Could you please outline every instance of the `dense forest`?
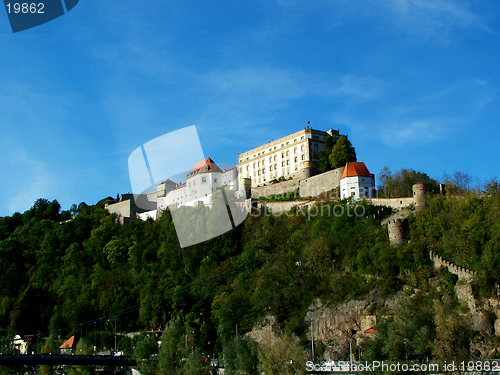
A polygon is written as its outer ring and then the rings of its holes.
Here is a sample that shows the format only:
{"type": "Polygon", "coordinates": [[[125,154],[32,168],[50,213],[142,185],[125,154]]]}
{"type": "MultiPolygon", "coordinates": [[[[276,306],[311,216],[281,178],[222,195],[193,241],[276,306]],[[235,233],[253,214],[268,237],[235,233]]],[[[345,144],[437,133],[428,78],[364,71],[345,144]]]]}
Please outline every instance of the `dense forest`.
{"type": "MultiPolygon", "coordinates": [[[[285,215],[251,215],[238,227],[209,241],[185,248],[180,248],[171,214],[167,209],[157,221],[134,221],[128,225],[119,226],[103,207],[108,198],[92,206],[80,205],[62,213],[58,201],[37,200],[30,210],[0,219],[0,335],[7,340],[18,334],[22,336],[54,332],[39,339],[38,352],[55,352],[60,344],[73,334],[79,339],[79,352],[114,351],[114,333],[118,334],[117,350],[139,359],[142,373],[189,374],[209,373],[204,357],[224,357],[227,373],[269,374],[304,373],[305,358],[310,356],[309,328],[304,319],[312,303],[318,298],[326,307],[376,294],[381,301],[398,293],[404,296],[396,313],[390,315],[374,302],[369,313],[379,316],[376,337],[359,346],[361,359],[417,360],[485,357],[485,353],[475,349],[479,341],[494,351],[498,342],[494,329],[479,332],[472,330],[467,308],[458,302],[454,290],[457,278],[442,269],[435,270],[427,254],[431,250],[447,259],[477,272],[473,287],[476,299],[497,298],[500,279],[500,194],[482,196],[471,193],[462,197],[430,196],[426,212],[409,217],[409,241],[400,248],[390,247],[386,227],[381,225],[380,209],[363,202],[363,215],[352,215],[352,201],[322,203],[326,205],[342,205],[344,214],[309,215],[294,209],[285,215]],[[283,329],[279,342],[258,345],[245,334],[271,314],[283,329]],[[158,350],[156,335],[146,332],[163,331],[162,344],[158,350]],[[116,318],[98,319],[118,313],[116,318]],[[297,359],[290,363],[283,359],[290,357],[297,359]],[[78,325],[95,321],[92,325],[78,325]]],[[[203,231],[216,213],[198,207],[202,212],[192,224],[192,231],[203,231]]],[[[483,313],[493,328],[496,312],[483,313]]],[[[73,368],[67,372],[86,373],[86,368],[73,368]]],[[[4,343],[3,353],[10,351],[11,343],[4,343]]],[[[325,350],[318,342],[317,356],[325,350]]]]}

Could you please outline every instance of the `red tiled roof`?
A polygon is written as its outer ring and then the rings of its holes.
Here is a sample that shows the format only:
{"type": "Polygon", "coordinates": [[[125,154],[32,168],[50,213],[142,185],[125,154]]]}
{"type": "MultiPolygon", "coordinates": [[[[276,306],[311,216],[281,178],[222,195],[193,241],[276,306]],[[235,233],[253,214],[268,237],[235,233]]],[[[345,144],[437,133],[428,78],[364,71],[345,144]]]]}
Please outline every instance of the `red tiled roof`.
{"type": "Polygon", "coordinates": [[[207,172],[222,172],[222,171],[214,161],[209,157],[208,158],[195,164],[192,170],[191,171],[188,175],[188,177],[191,177],[197,174],[207,172]]]}
{"type": "Polygon", "coordinates": [[[374,330],[373,327],[368,328],[367,331],[366,329],[364,333],[378,333],[378,331],[374,330]]]}
{"type": "Polygon", "coordinates": [[[366,177],[371,177],[373,176],[368,170],[364,162],[347,162],[344,171],[341,177],[341,179],[342,179],[346,177],[361,176],[366,177]]]}
{"type": "Polygon", "coordinates": [[[75,337],[73,336],[72,335],[69,339],[60,346],[60,349],[73,348],[75,337]]]}

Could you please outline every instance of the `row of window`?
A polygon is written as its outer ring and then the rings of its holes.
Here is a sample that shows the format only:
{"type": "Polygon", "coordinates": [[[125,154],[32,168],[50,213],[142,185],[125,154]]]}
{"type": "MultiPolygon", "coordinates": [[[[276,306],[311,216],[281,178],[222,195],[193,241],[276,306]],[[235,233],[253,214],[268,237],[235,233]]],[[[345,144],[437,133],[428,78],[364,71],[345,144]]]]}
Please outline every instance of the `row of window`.
{"type": "MultiPolygon", "coordinates": [[[[265,160],[261,160],[263,161],[258,161],[258,162],[253,164],[253,169],[256,169],[256,167],[265,166],[266,163],[265,160]]],[[[269,158],[269,163],[272,163],[274,160],[275,162],[277,161],[277,157],[275,155],[274,158],[269,158]]],[[[301,156],[301,160],[305,160],[305,154],[302,154],[301,156]]],[[[290,154],[287,150],[286,155],[288,158],[290,155],[290,154]]],[[[282,159],[286,158],[285,157],[285,153],[282,153],[282,159]]],[[[298,157],[296,155],[295,160],[296,163],[298,161],[298,157]]],[[[249,169],[249,165],[247,165],[246,168],[247,172],[249,169]]],[[[297,153],[295,149],[295,154],[297,153]]]]}
{"type": "MultiPolygon", "coordinates": [[[[263,155],[267,152],[265,150],[260,153],[255,154],[251,157],[254,158],[263,155]]],[[[290,143],[291,142],[281,143],[281,148],[283,148],[289,145],[290,143]]],[[[272,151],[277,149],[277,146],[274,146],[274,148],[269,148],[269,152],[273,152],[272,151]]],[[[240,161],[238,162],[242,163],[246,160],[244,159],[240,159],[240,161]]],[[[304,140],[305,138],[305,136],[301,136],[300,140],[304,140]]],[[[297,138],[293,140],[294,143],[298,141],[299,139],[297,138]]],[[[245,159],[248,160],[249,160],[250,156],[245,159]]],[[[304,146],[302,146],[302,151],[305,151],[303,150],[304,146]]]]}

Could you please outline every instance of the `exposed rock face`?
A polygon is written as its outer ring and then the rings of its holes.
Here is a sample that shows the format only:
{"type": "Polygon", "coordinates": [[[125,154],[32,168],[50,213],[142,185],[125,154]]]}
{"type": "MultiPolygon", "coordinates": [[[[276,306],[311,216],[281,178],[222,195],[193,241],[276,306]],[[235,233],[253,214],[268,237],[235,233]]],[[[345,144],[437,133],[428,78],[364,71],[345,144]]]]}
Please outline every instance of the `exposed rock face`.
{"type": "MultiPolygon", "coordinates": [[[[370,304],[377,297],[371,296],[366,300],[361,300],[349,301],[330,307],[322,306],[321,301],[317,300],[311,305],[305,319],[310,328],[312,322],[312,331],[309,327],[308,337],[311,341],[311,333],[316,345],[321,344],[326,346],[323,358],[325,360],[349,360],[349,344],[360,344],[365,339],[370,337],[371,333],[365,333],[366,330],[375,326],[377,321],[375,316],[370,314],[370,304]]],[[[383,302],[383,306],[389,314],[398,306],[401,296],[398,294],[383,302]]]]}
{"type": "Polygon", "coordinates": [[[259,345],[270,348],[278,340],[281,335],[281,328],[275,317],[270,315],[268,315],[264,318],[263,322],[255,326],[251,331],[246,335],[256,341],[259,345]]]}

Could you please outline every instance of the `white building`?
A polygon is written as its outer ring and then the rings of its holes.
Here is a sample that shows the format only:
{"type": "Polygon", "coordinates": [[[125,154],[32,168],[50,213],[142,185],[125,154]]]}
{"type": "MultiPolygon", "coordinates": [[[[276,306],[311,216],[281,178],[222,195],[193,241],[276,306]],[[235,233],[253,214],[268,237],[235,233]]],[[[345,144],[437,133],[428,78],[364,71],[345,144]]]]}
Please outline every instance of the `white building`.
{"type": "Polygon", "coordinates": [[[232,190],[238,190],[238,178],[236,168],[223,171],[210,157],[197,163],[188,174],[185,184],[179,184],[173,189],[167,191],[158,197],[157,206],[159,210],[163,210],[170,206],[194,206],[200,204],[210,205],[211,201],[211,196],[213,192],[220,189],[225,186],[232,190]]]}
{"type": "Polygon", "coordinates": [[[318,157],[317,152],[324,149],[324,139],[328,137],[339,137],[339,131],[331,129],[327,132],[308,128],[305,129],[253,149],[238,155],[238,166],[241,178],[250,178],[252,182],[252,186],[258,186],[267,184],[272,180],[282,177],[289,178],[301,177],[301,168],[305,167],[310,168],[317,168],[318,157]]]}
{"type": "Polygon", "coordinates": [[[348,162],[346,165],[340,180],[340,193],[341,199],[352,197],[353,199],[374,198],[375,182],[374,175],[369,172],[364,162],[348,162]]]}

